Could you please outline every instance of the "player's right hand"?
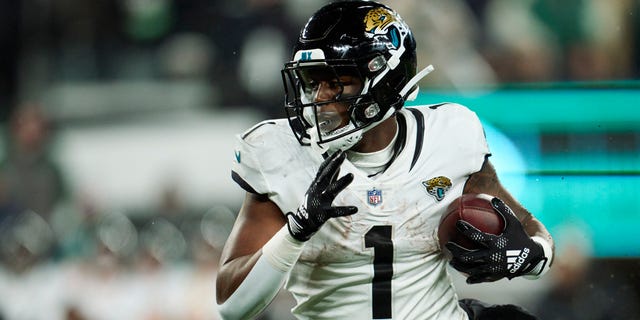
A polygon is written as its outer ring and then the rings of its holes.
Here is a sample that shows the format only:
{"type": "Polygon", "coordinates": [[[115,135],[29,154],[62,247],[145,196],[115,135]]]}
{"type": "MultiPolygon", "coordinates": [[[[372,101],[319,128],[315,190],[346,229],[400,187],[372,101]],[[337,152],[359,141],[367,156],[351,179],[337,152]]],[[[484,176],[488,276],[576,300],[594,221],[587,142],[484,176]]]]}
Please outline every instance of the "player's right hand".
{"type": "Polygon", "coordinates": [[[464,248],[452,242],[445,244],[453,256],[450,263],[456,270],[469,275],[466,282],[470,284],[496,281],[505,277],[509,279],[527,274],[538,266],[539,262],[543,264],[540,270],[544,268],[548,259],[545,255],[543,247],[537,243],[527,234],[522,225],[510,207],[498,198],[494,197],[491,201],[492,206],[502,217],[505,221],[505,228],[501,235],[495,235],[482,232],[467,222],[459,220],[456,225],[459,231],[472,241],[478,244],[482,248],[471,250],[464,248]]]}
{"type": "Polygon", "coordinates": [[[327,220],[331,218],[351,215],[357,213],[357,207],[353,206],[332,206],[332,202],[336,198],[337,194],[343,190],[352,182],[354,178],[352,173],[347,174],[339,179],[338,178],[340,167],[347,155],[342,151],[338,151],[325,159],[320,166],[315,178],[308,189],[303,202],[296,212],[290,212],[286,214],[287,219],[288,229],[292,237],[300,241],[307,241],[327,220]]]}

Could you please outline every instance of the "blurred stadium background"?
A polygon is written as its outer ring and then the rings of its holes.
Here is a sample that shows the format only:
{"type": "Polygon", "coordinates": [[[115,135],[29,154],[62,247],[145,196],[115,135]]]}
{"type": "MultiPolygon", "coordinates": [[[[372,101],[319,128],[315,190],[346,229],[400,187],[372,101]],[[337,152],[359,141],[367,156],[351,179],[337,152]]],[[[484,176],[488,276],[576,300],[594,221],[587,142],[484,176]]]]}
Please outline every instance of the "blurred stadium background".
{"type": "MultiPolygon", "coordinates": [[[[261,119],[283,116],[280,70],[305,19],[327,0],[46,0],[0,1],[0,156],[0,319],[215,319],[214,280],[219,253],[244,195],[229,177],[235,135],[261,119]]],[[[387,0],[411,26],[418,40],[420,68],[432,63],[437,70],[421,83],[421,94],[415,104],[449,101],[465,104],[478,113],[484,123],[501,179],[550,229],[557,242],[557,258],[551,274],[539,281],[517,280],[468,286],[454,273],[462,297],[476,297],[490,302],[518,303],[549,319],[640,319],[640,108],[640,3],[636,0],[420,0],[387,0]]],[[[291,298],[284,292],[261,318],[290,319],[291,298]]]]}

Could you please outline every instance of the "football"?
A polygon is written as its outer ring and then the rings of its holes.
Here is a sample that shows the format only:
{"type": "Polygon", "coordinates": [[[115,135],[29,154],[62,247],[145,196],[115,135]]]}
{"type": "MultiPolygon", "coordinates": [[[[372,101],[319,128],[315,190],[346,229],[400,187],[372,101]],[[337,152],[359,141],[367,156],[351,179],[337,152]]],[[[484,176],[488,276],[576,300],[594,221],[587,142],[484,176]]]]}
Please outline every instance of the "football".
{"type": "Polygon", "coordinates": [[[477,249],[477,246],[460,232],[456,229],[456,222],[459,220],[464,220],[480,230],[484,232],[497,235],[502,233],[504,228],[504,220],[493,208],[491,202],[493,196],[486,194],[464,194],[453,201],[448,207],[440,222],[438,233],[440,247],[446,252],[445,244],[449,241],[455,242],[459,245],[468,249],[477,249]]]}

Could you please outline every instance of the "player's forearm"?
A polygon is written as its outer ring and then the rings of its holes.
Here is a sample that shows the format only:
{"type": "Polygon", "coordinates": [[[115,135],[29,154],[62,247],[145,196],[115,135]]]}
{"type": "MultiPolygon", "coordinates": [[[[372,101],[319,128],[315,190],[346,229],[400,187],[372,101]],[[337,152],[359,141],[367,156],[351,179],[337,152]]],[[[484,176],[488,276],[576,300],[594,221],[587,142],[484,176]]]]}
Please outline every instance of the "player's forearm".
{"type": "Polygon", "coordinates": [[[260,255],[251,269],[231,294],[222,302],[218,299],[218,310],[222,319],[228,320],[243,319],[250,319],[261,313],[273,299],[280,289],[285,279],[287,273],[277,269],[272,266],[263,255],[260,255]]]}
{"type": "Polygon", "coordinates": [[[218,278],[220,282],[217,289],[219,310],[223,319],[243,319],[250,318],[260,313],[271,301],[279,291],[289,272],[297,260],[304,244],[294,239],[289,234],[285,226],[269,240],[263,247],[261,251],[253,255],[237,258],[227,263],[221,268],[222,274],[218,278]]]}
{"type": "Polygon", "coordinates": [[[549,244],[553,246],[553,240],[550,234],[544,225],[530,212],[525,208],[507,192],[497,192],[496,197],[501,199],[510,206],[515,214],[518,218],[522,224],[525,230],[529,236],[538,236],[544,239],[549,242],[549,244]]]}
{"type": "Polygon", "coordinates": [[[523,222],[523,227],[524,225],[525,230],[530,236],[534,236],[539,237],[547,242],[551,248],[552,252],[555,252],[555,246],[554,241],[551,235],[543,224],[532,215],[528,220],[523,222]]]}
{"type": "Polygon", "coordinates": [[[217,303],[220,304],[224,303],[236,290],[245,279],[256,263],[262,254],[262,252],[260,251],[250,255],[238,257],[221,265],[217,272],[216,285],[216,295],[217,303]]]}

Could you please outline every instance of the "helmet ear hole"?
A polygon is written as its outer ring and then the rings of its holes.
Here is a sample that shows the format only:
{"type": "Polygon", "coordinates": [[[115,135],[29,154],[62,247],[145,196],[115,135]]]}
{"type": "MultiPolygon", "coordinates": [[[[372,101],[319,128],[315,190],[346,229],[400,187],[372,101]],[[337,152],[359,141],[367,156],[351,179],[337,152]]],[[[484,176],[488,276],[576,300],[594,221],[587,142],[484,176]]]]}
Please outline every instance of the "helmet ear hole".
{"type": "Polygon", "coordinates": [[[383,55],[376,55],[375,57],[370,60],[367,64],[367,67],[368,71],[373,73],[377,72],[381,70],[385,67],[387,62],[383,55]]]}
{"type": "Polygon", "coordinates": [[[353,108],[353,118],[358,122],[364,125],[367,125],[374,122],[381,120],[384,115],[378,103],[370,101],[366,103],[360,103],[353,108]]]}

